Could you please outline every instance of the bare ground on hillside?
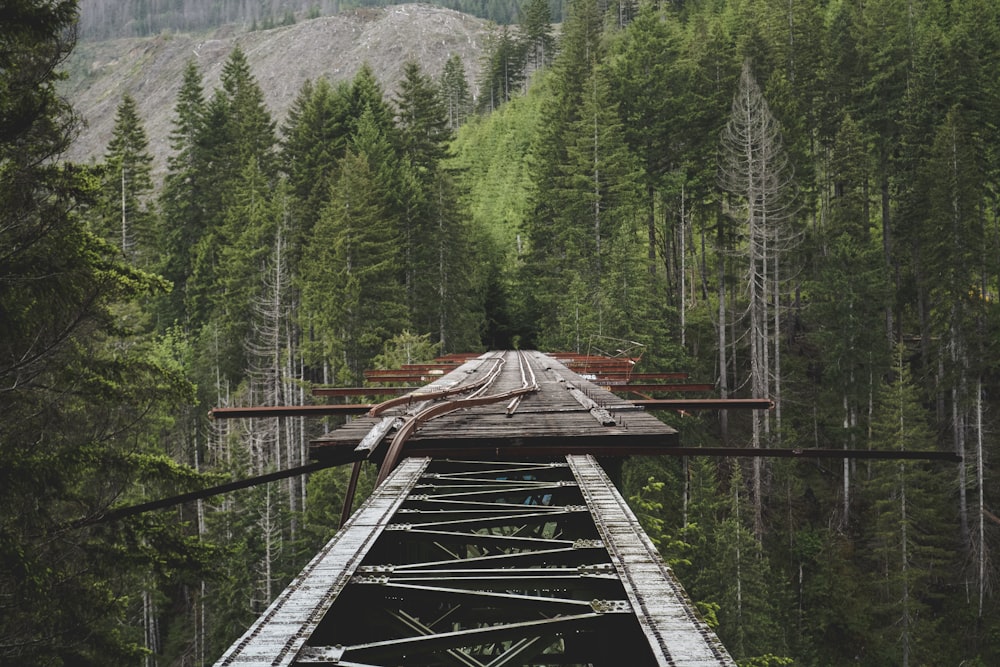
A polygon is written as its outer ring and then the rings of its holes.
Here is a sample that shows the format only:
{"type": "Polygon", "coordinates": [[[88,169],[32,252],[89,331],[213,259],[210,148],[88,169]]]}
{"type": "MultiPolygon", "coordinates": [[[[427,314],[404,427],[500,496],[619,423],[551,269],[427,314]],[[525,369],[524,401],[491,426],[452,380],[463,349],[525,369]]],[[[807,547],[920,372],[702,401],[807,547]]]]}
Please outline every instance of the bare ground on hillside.
{"type": "Polygon", "coordinates": [[[389,97],[394,95],[406,61],[416,60],[426,73],[438,78],[450,54],[457,53],[463,60],[471,90],[478,78],[481,48],[488,28],[485,21],[448,9],[418,3],[381,8],[364,9],[264,31],[247,32],[228,27],[210,35],[170,34],[148,38],[79,43],[66,66],[70,76],[61,89],[87,124],[65,158],[82,163],[100,159],[110,140],[117,106],[126,92],[135,98],[148,135],[157,181],[165,169],[176,99],[186,64],[192,57],[202,71],[206,100],[219,85],[221,70],[233,46],[239,44],[245,53],[270,109],[279,127],[304,82],[325,76],[334,82],[352,79],[363,63],[368,62],[389,97]]]}

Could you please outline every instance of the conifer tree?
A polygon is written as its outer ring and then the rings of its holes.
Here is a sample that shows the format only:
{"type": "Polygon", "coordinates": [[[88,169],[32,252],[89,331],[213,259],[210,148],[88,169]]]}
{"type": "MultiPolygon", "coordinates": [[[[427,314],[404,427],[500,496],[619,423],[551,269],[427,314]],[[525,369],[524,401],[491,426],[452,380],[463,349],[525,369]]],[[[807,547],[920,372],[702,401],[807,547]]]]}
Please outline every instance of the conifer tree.
{"type": "Polygon", "coordinates": [[[519,36],[524,44],[526,64],[526,76],[530,76],[534,72],[552,63],[555,53],[555,39],[552,34],[552,18],[548,0],[529,0],[521,9],[519,36]]]}
{"type": "Polygon", "coordinates": [[[385,212],[387,197],[367,156],[348,150],[338,170],[339,176],[328,205],[317,224],[303,264],[303,307],[306,326],[321,334],[322,338],[313,353],[316,361],[330,364],[338,381],[346,383],[360,383],[371,359],[381,351],[383,342],[406,327],[406,310],[398,275],[400,261],[398,232],[385,212]]]}
{"type": "Polygon", "coordinates": [[[156,246],[159,251],[157,270],[174,285],[170,294],[160,300],[158,310],[161,327],[171,326],[174,322],[187,322],[185,307],[187,284],[193,268],[193,251],[206,227],[206,214],[204,202],[206,176],[204,166],[208,156],[203,153],[200,142],[205,111],[205,103],[200,72],[194,60],[186,64],[181,86],[174,109],[173,127],[170,136],[172,154],[168,159],[168,170],[160,197],[161,216],[156,235],[156,246]]]}
{"type": "MultiPolygon", "coordinates": [[[[934,642],[928,641],[934,621],[929,609],[933,601],[933,583],[940,573],[946,571],[950,543],[939,509],[944,503],[944,471],[920,462],[898,461],[875,466],[867,489],[874,509],[870,535],[871,584],[877,593],[875,638],[879,643],[872,648],[880,660],[887,660],[903,665],[935,661],[934,642]]],[[[876,405],[873,423],[873,447],[899,451],[915,451],[933,449],[934,440],[908,366],[904,361],[905,349],[901,344],[895,351],[894,381],[884,386],[876,405]]]]}
{"type": "MultiPolygon", "coordinates": [[[[634,154],[642,161],[645,195],[648,269],[652,276],[657,272],[656,248],[671,235],[666,229],[657,231],[656,218],[658,198],[666,198],[668,194],[663,187],[667,183],[666,172],[680,169],[683,163],[679,148],[682,141],[674,134],[683,111],[678,94],[681,73],[676,63],[679,58],[679,23],[648,4],[642,7],[638,16],[614,43],[609,63],[612,93],[619,106],[625,138],[634,154]]],[[[663,260],[669,255],[663,252],[663,260]]]]}
{"type": "Polygon", "coordinates": [[[126,94],[117,108],[112,137],[105,154],[105,171],[103,181],[103,193],[107,210],[106,222],[114,233],[112,237],[128,259],[149,265],[148,255],[152,248],[152,213],[148,205],[153,186],[151,175],[152,158],[148,149],[148,140],[133,97],[126,94]]]}
{"type": "Polygon", "coordinates": [[[287,177],[291,194],[290,205],[295,222],[289,237],[290,259],[295,263],[301,255],[302,249],[327,201],[335,175],[335,166],[345,151],[356,119],[350,116],[351,98],[351,85],[345,81],[334,87],[325,76],[314,83],[307,81],[302,87],[283,124],[280,159],[282,170],[287,177]]]}
{"type": "Polygon", "coordinates": [[[463,62],[458,54],[452,54],[446,62],[441,76],[440,87],[447,115],[447,128],[454,132],[463,125],[468,117],[472,112],[472,97],[465,74],[463,62]]]}
{"type": "Polygon", "coordinates": [[[504,25],[498,30],[494,29],[489,38],[484,50],[480,89],[477,106],[479,112],[490,112],[497,109],[519,92],[525,80],[524,63],[524,49],[511,33],[508,26],[504,25]]]}
{"type": "MultiPolygon", "coordinates": [[[[196,323],[203,323],[213,315],[212,306],[217,300],[220,279],[225,279],[218,272],[223,263],[219,256],[226,244],[237,237],[224,229],[231,207],[243,205],[235,200],[245,170],[252,164],[261,181],[253,184],[251,188],[274,189],[277,175],[274,124],[263,101],[263,95],[251,72],[244,53],[236,46],[223,67],[221,88],[216,89],[206,108],[198,139],[199,153],[205,159],[201,165],[204,184],[205,227],[195,249],[191,278],[188,283],[188,310],[196,323]]],[[[236,359],[229,359],[231,371],[242,366],[236,359]]]]}
{"type": "Polygon", "coordinates": [[[381,132],[385,133],[391,143],[396,144],[394,132],[394,112],[391,106],[385,98],[385,93],[376,78],[374,72],[368,63],[364,63],[355,76],[351,83],[350,92],[350,109],[349,116],[353,121],[352,130],[357,131],[357,124],[362,117],[366,109],[371,109],[372,119],[381,132]]]}
{"type": "MultiPolygon", "coordinates": [[[[806,286],[813,296],[809,316],[818,322],[812,335],[822,353],[817,357],[823,363],[822,400],[824,419],[839,426],[843,435],[840,445],[847,449],[869,444],[871,408],[879,380],[890,368],[889,350],[884,341],[884,311],[890,304],[890,283],[883,266],[881,249],[872,231],[867,198],[870,167],[859,125],[847,114],[831,147],[830,175],[833,185],[829,198],[827,227],[819,231],[813,280],[806,286]]],[[[847,525],[851,517],[851,460],[843,459],[842,522],[847,525]]]]}
{"type": "Polygon", "coordinates": [[[0,28],[0,221],[0,469],[0,588],[3,592],[0,662],[9,665],[135,665],[142,652],[142,634],[128,622],[128,597],[141,589],[149,572],[166,579],[166,561],[189,572],[204,564],[209,551],[197,549],[163,516],[102,526],[92,524],[116,503],[141,497],[140,487],[167,494],[181,480],[195,477],[154,451],[152,431],[168,422],[167,406],[189,399],[190,386],[154,353],[154,345],[132,328],[139,301],[163,286],[162,281],[126,263],[119,248],[100,237],[86,221],[99,198],[100,176],[83,166],[57,162],[72,139],[77,120],[56,90],[61,64],[73,45],[76,2],[7,2],[0,28]]]}
{"type": "Polygon", "coordinates": [[[227,98],[229,135],[235,141],[234,150],[235,165],[238,172],[252,158],[257,160],[262,173],[272,178],[276,167],[274,149],[276,141],[275,124],[263,100],[263,93],[252,73],[245,54],[240,47],[235,46],[223,66],[221,78],[222,90],[227,98]]]}
{"type": "Polygon", "coordinates": [[[446,112],[439,88],[431,78],[423,73],[418,63],[409,60],[404,66],[404,72],[395,101],[401,150],[417,171],[422,181],[426,184],[434,177],[438,164],[447,154],[447,143],[451,137],[446,112]]]}

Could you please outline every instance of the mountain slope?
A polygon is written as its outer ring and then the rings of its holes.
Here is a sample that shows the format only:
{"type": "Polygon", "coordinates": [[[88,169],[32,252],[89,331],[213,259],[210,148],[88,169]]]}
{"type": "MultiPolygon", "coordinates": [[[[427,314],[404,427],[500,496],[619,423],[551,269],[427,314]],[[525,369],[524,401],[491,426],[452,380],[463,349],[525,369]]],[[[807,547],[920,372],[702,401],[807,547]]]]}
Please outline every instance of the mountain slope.
{"type": "Polygon", "coordinates": [[[66,158],[80,163],[100,159],[111,136],[116,109],[125,92],[135,98],[149,138],[155,173],[162,175],[168,153],[174,106],[186,61],[193,58],[201,70],[207,98],[218,85],[223,64],[235,44],[243,49],[279,126],[305,80],[326,76],[334,82],[352,79],[363,63],[368,62],[389,97],[393,96],[407,60],[416,60],[426,72],[437,78],[450,55],[456,52],[463,60],[471,89],[478,77],[480,54],[487,30],[487,22],[449,9],[420,4],[411,4],[383,8],[358,10],[264,31],[244,32],[223,29],[211,35],[178,34],[80,43],[67,63],[69,78],[61,89],[87,123],[66,158]]]}

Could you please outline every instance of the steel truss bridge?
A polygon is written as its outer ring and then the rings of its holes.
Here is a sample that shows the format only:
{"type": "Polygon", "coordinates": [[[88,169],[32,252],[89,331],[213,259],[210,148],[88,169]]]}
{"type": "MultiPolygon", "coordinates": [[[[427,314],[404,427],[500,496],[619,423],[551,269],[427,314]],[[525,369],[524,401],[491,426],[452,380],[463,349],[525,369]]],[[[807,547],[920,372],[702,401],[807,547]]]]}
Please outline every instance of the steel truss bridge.
{"type": "MultiPolygon", "coordinates": [[[[216,410],[216,417],[301,414],[361,413],[365,415],[311,443],[312,468],[354,463],[346,507],[350,509],[361,462],[379,465],[378,483],[372,495],[352,515],[346,510],[342,528],[219,661],[216,666],[505,667],[515,666],[682,667],[734,666],[735,662],[700,616],[602,467],[626,456],[690,453],[679,445],[677,432],[643,410],[648,406],[676,409],[768,408],[769,401],[652,398],[654,391],[703,391],[711,386],[684,384],[685,374],[634,374],[634,359],[544,355],[537,352],[501,352],[371,373],[369,383],[422,383],[410,388],[318,388],[316,394],[332,396],[394,396],[383,403],[216,410]],[[636,402],[620,398],[608,389],[641,396],[636,402]]],[[[795,456],[823,450],[757,450],[795,456]]]]}

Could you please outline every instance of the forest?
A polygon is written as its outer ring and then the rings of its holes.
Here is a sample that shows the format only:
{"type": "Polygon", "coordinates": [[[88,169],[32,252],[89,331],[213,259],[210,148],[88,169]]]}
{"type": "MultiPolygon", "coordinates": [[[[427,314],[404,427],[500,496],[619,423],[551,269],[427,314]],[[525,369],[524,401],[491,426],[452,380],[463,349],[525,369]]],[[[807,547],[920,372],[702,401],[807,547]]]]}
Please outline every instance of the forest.
{"type": "MultiPolygon", "coordinates": [[[[88,40],[155,35],[172,32],[200,32],[237,24],[251,30],[262,30],[329,15],[372,7],[383,7],[401,3],[390,0],[185,0],[80,0],[81,14],[79,25],[80,38],[88,40]]],[[[427,4],[445,7],[504,25],[520,22],[522,0],[430,0],[427,4]]],[[[565,18],[566,0],[549,0],[548,7],[554,21],[560,22],[565,18]]]]}
{"type": "Polygon", "coordinates": [[[489,40],[479,82],[469,82],[457,57],[436,80],[411,61],[397,90],[385,90],[366,67],[339,85],[317,71],[284,118],[271,117],[244,51],[231,51],[218,89],[206,90],[196,64],[188,66],[175,105],[167,177],[154,184],[144,127],[133,98],[123,94],[103,160],[93,165],[62,161],[79,121],[56,89],[78,26],[77,0],[10,0],[0,30],[0,665],[211,665],[338,527],[347,471],[333,469],[115,521],[104,520],[109,510],[305,463],[309,439],[337,423],[300,418],[211,421],[211,406],[307,404],[314,384],[361,385],[365,368],[388,368],[449,352],[512,348],[641,355],[641,371],[684,370],[725,397],[771,397],[770,413],[658,414],[681,431],[684,445],[948,451],[964,463],[694,457],[633,459],[624,466],[623,493],[703,614],[741,666],[1000,664],[1000,615],[992,550],[1000,538],[997,448],[1000,324],[1000,5],[990,0],[803,0],[569,1],[558,36],[547,0],[531,0],[489,40]]]}

